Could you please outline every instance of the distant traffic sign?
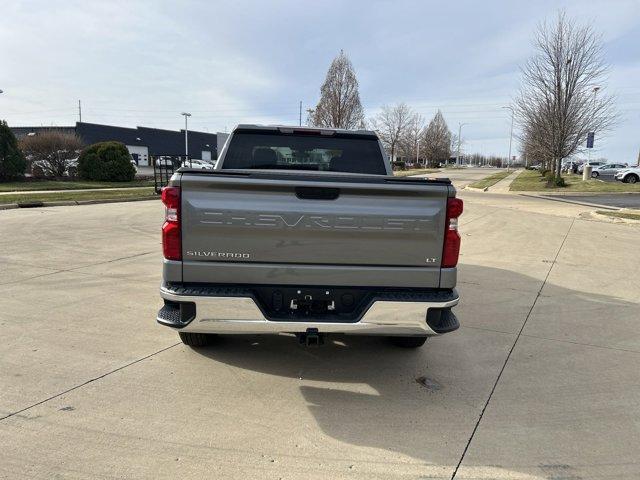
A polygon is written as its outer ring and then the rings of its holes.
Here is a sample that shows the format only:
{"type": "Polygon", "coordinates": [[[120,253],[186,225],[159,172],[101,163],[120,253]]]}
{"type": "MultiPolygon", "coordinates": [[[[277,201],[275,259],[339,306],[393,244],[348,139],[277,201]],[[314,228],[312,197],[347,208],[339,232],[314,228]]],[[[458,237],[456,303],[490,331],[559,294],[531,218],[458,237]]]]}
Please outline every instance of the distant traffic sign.
{"type": "Polygon", "coordinates": [[[595,134],[594,132],[589,132],[587,138],[587,148],[593,148],[594,144],[594,140],[595,134]]]}

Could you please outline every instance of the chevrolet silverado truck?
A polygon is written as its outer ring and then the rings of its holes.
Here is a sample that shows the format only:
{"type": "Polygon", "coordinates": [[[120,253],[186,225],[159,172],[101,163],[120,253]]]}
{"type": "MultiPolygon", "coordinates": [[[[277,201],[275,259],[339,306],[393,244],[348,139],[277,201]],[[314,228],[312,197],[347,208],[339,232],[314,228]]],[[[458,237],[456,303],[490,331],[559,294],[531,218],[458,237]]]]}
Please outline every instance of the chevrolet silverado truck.
{"type": "Polygon", "coordinates": [[[179,168],[161,194],[166,216],[162,227],[163,273],[160,294],[164,302],[156,321],[177,331],[184,344],[203,347],[217,334],[294,334],[306,345],[321,344],[326,334],[388,335],[398,346],[415,348],[424,344],[427,337],[451,332],[460,326],[451,308],[460,300],[455,289],[460,240],[456,225],[464,207],[449,179],[395,177],[378,137],[373,131],[239,125],[228,138],[214,170],[179,168]]]}

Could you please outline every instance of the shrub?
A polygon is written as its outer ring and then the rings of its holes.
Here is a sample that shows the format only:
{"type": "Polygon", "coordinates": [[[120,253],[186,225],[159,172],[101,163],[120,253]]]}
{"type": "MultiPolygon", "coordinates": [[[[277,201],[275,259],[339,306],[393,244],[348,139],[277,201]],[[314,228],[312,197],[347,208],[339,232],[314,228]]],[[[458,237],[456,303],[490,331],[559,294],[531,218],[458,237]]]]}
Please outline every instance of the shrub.
{"type": "Polygon", "coordinates": [[[565,180],[562,176],[555,176],[553,171],[547,171],[545,175],[546,184],[546,188],[563,187],[567,187],[565,180]]]}
{"type": "Polygon", "coordinates": [[[0,121],[0,181],[7,181],[23,177],[26,169],[26,161],[22,153],[18,147],[18,144],[15,136],[5,121],[0,121]]]}
{"type": "Polygon", "coordinates": [[[134,180],[135,174],[135,169],[132,165],[130,155],[125,145],[121,143],[113,141],[107,141],[94,144],[86,148],[81,154],[78,161],[78,173],[80,177],[87,180],[100,181],[110,181],[121,182],[134,180]]]}
{"type": "Polygon", "coordinates": [[[29,159],[32,174],[36,177],[58,178],[68,176],[74,176],[74,168],[79,154],[83,146],[82,142],[78,136],[74,133],[70,133],[51,130],[38,133],[32,136],[27,136],[21,139],[20,144],[21,149],[24,154],[29,159]]]}

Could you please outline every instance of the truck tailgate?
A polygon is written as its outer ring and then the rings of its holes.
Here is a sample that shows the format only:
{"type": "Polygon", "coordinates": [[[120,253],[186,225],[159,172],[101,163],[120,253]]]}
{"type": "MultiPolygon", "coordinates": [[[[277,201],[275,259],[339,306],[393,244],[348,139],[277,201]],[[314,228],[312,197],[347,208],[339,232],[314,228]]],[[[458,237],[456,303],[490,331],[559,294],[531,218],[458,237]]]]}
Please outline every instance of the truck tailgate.
{"type": "Polygon", "coordinates": [[[183,282],[240,283],[295,283],[297,275],[319,284],[332,277],[335,285],[357,281],[362,285],[393,285],[393,279],[379,277],[407,272],[423,286],[438,287],[442,251],[447,197],[450,188],[447,182],[397,181],[383,177],[369,178],[350,175],[324,177],[320,175],[198,174],[186,172],[181,176],[183,276],[183,282]]]}

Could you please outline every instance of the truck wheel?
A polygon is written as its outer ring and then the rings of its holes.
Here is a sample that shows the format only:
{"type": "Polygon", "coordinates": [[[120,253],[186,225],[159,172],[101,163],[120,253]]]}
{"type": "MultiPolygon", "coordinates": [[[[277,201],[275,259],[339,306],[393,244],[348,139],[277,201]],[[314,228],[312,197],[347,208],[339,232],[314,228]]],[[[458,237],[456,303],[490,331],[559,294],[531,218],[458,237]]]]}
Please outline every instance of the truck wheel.
{"type": "Polygon", "coordinates": [[[417,336],[403,337],[399,337],[393,336],[395,337],[390,337],[392,341],[396,346],[404,348],[417,348],[423,346],[427,340],[427,336],[417,336]]]}
{"type": "Polygon", "coordinates": [[[179,332],[180,340],[186,345],[194,347],[200,347],[205,346],[211,343],[213,335],[199,333],[187,332],[179,332]]]}

